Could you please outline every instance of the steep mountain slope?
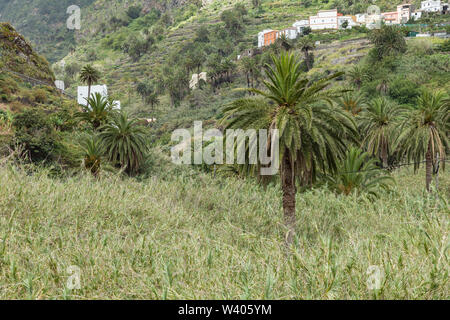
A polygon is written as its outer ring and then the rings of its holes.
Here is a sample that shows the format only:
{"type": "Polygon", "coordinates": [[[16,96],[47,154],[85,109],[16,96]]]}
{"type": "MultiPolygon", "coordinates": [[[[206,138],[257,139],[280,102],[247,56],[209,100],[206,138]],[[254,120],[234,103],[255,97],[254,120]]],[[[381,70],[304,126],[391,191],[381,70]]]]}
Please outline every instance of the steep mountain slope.
{"type": "Polygon", "coordinates": [[[7,70],[23,74],[37,79],[52,85],[54,80],[54,75],[46,59],[36,53],[26,39],[21,35],[10,25],[6,23],[0,23],[0,66],[2,69],[6,68],[7,70]]]}
{"type": "Polygon", "coordinates": [[[152,8],[156,8],[162,11],[183,5],[190,0],[131,0],[127,1],[113,0],[78,0],[75,2],[71,0],[60,0],[56,1],[40,0],[0,0],[0,21],[10,22],[18,31],[30,39],[38,52],[46,56],[49,61],[54,62],[66,55],[77,46],[77,41],[86,36],[90,36],[96,33],[100,27],[110,23],[110,18],[120,14],[125,15],[126,10],[132,6],[140,6],[143,12],[147,12],[152,8]],[[76,5],[81,8],[82,26],[81,30],[69,30],[66,26],[66,22],[70,14],[66,11],[70,5],[76,5]]]}
{"type": "MultiPolygon", "coordinates": [[[[259,31],[266,28],[282,28],[290,26],[298,19],[305,18],[321,9],[338,8],[345,13],[365,12],[370,2],[361,1],[357,4],[352,1],[293,1],[289,0],[273,1],[260,1],[260,6],[254,6],[252,0],[207,1],[202,7],[198,5],[199,1],[171,1],[177,6],[169,7],[162,7],[155,4],[166,1],[131,1],[143,6],[140,17],[124,22],[126,8],[122,5],[106,6],[99,1],[88,8],[87,16],[83,16],[83,26],[77,48],[64,59],[66,65],[77,64],[76,70],[82,65],[90,63],[99,68],[104,76],[102,80],[111,88],[111,92],[119,99],[126,102],[126,106],[136,110],[144,109],[136,92],[137,83],[155,81],[161,83],[163,78],[174,72],[174,67],[183,65],[186,61],[186,52],[195,52],[196,47],[204,53],[200,69],[211,72],[208,59],[212,59],[216,54],[225,59],[235,60],[240,53],[257,45],[256,36],[259,31]],[[238,3],[242,3],[248,12],[243,19],[243,29],[241,34],[234,38],[229,36],[230,31],[222,21],[221,14],[238,3]],[[130,52],[130,45],[146,41],[152,42],[144,52],[134,56],[130,52]],[[195,43],[198,32],[205,32],[206,27],[206,45],[195,43]]],[[[380,1],[376,3],[384,10],[393,8],[399,1],[380,1]]],[[[187,84],[194,70],[182,71],[184,77],[180,83],[187,84]]],[[[65,81],[74,88],[77,83],[75,78],[66,77],[65,81]]],[[[170,103],[168,97],[162,96],[163,105],[170,103]]],[[[61,69],[58,73],[59,78],[66,76],[61,69]]]]}
{"type": "MultiPolygon", "coordinates": [[[[35,0],[31,1],[25,0],[0,0],[0,21],[9,22],[22,34],[29,38],[37,51],[47,57],[49,61],[54,62],[68,53],[70,49],[75,47],[76,44],[74,32],[66,28],[66,21],[68,17],[67,8],[75,2],[70,0],[47,1],[49,0],[35,0]]],[[[78,0],[74,3],[80,7],[84,8],[94,2],[94,0],[78,0]]]]}

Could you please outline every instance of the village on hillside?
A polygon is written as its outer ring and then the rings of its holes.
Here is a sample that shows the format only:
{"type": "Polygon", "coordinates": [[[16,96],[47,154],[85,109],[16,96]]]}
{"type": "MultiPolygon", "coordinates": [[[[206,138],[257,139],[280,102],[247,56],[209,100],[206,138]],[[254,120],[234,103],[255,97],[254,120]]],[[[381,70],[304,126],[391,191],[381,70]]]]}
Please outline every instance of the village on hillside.
{"type": "Polygon", "coordinates": [[[327,10],[320,10],[317,14],[306,19],[300,20],[293,23],[292,27],[281,30],[266,29],[258,33],[258,48],[260,48],[271,45],[279,38],[284,36],[288,39],[296,39],[299,35],[303,35],[306,29],[313,30],[321,30],[330,29],[328,30],[350,29],[356,26],[365,26],[369,29],[375,28],[378,24],[382,22],[387,25],[397,25],[404,24],[411,20],[418,20],[422,17],[423,13],[434,13],[449,14],[449,4],[441,2],[440,0],[427,0],[421,2],[421,8],[416,10],[415,6],[411,4],[402,4],[397,6],[396,11],[386,12],[377,12],[377,6],[368,7],[367,13],[362,13],[354,15],[348,16],[339,13],[337,9],[327,10]]]}

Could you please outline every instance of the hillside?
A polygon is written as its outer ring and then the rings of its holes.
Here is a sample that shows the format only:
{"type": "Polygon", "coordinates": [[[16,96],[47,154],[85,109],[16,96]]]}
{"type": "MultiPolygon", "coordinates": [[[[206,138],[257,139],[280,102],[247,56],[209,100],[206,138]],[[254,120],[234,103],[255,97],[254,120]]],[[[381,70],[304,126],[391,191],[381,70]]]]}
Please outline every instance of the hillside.
{"type": "MultiPolygon", "coordinates": [[[[257,45],[256,36],[259,31],[268,28],[281,28],[291,26],[293,22],[323,9],[337,7],[334,2],[313,1],[310,6],[298,1],[263,1],[257,8],[248,1],[214,1],[202,7],[189,5],[169,9],[164,13],[158,10],[143,11],[125,27],[119,23],[96,28],[103,19],[93,11],[89,14],[96,18],[85,18],[94,23],[89,29],[96,32],[85,32],[75,50],[63,59],[71,74],[67,74],[58,62],[55,67],[58,77],[64,80],[72,94],[76,94],[76,86],[80,84],[76,76],[76,71],[86,64],[92,64],[102,72],[101,83],[106,83],[114,98],[121,101],[124,109],[139,117],[156,117],[161,120],[156,126],[161,128],[160,133],[182,126],[190,126],[193,119],[209,120],[220,116],[220,108],[237,95],[232,89],[245,86],[245,75],[237,56],[257,45]],[[206,71],[211,82],[214,76],[219,84],[192,92],[188,87],[192,74],[198,71],[206,71]],[[156,106],[149,106],[138,93],[138,84],[145,84],[158,94],[160,103],[156,106]],[[225,22],[222,13],[231,10],[239,3],[247,3],[243,17],[231,22],[229,28],[225,22]],[[224,65],[231,70],[232,76],[226,80],[222,75],[224,65]],[[233,22],[238,30],[232,31],[233,22]]],[[[348,71],[355,65],[364,64],[371,46],[367,40],[367,29],[349,31],[312,33],[312,39],[322,42],[317,48],[315,63],[307,75],[314,78],[337,71],[348,71]]],[[[408,56],[400,57],[401,75],[395,72],[392,65],[387,68],[388,79],[377,70],[373,72],[378,77],[367,84],[368,94],[373,95],[381,81],[398,81],[403,77],[413,78],[416,87],[436,85],[435,80],[440,78],[438,88],[447,88],[448,78],[448,60],[438,52],[426,53],[432,61],[430,72],[435,72],[438,78],[414,77],[413,66],[407,62],[425,58],[420,51],[411,50],[408,56]]],[[[338,5],[344,13],[364,12],[368,7],[362,1],[349,6],[345,0],[338,5]]],[[[266,50],[264,54],[255,60],[258,66],[257,76],[262,74],[262,66],[270,60],[271,50],[266,50]]],[[[378,5],[384,10],[391,8],[398,2],[379,1],[378,5]]],[[[124,20],[127,15],[116,10],[115,21],[124,20]]],[[[294,50],[300,58],[304,54],[293,43],[294,50]]],[[[261,77],[255,79],[257,84],[261,84],[261,77]]],[[[347,82],[340,81],[339,85],[346,86],[347,82]]],[[[241,15],[236,11],[235,16],[241,15]]]]}
{"type": "Polygon", "coordinates": [[[0,68],[23,74],[37,79],[52,85],[55,78],[49,64],[45,58],[35,52],[32,47],[25,38],[14,29],[10,24],[4,23],[0,23],[0,68]]]}
{"type": "Polygon", "coordinates": [[[0,23],[0,153],[1,157],[16,152],[24,158],[46,160],[54,159],[61,156],[60,151],[64,149],[60,144],[62,137],[62,133],[72,127],[74,113],[77,109],[76,102],[66,94],[62,94],[54,85],[55,76],[46,59],[37,53],[27,40],[8,23],[0,23]],[[24,148],[29,150],[27,152],[23,151],[24,148]]]}

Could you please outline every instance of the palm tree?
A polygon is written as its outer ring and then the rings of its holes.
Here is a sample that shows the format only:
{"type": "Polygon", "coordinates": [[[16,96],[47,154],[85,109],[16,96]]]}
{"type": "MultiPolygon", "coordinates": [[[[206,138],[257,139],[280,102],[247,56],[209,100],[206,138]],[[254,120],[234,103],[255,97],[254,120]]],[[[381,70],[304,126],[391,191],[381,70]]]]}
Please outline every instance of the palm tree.
{"type": "Polygon", "coordinates": [[[386,79],[382,79],[380,83],[378,84],[376,88],[379,93],[383,95],[387,95],[389,91],[390,87],[389,82],[390,81],[386,79]]]}
{"type": "Polygon", "coordinates": [[[389,155],[392,150],[392,146],[394,134],[400,123],[401,118],[404,112],[404,109],[383,97],[373,100],[361,114],[359,118],[359,125],[361,133],[364,138],[363,142],[369,153],[380,158],[382,161],[383,168],[387,168],[389,155]]]}
{"type": "Polygon", "coordinates": [[[405,156],[410,161],[414,161],[414,169],[416,172],[425,156],[426,168],[426,190],[430,192],[430,186],[432,178],[432,166],[436,164],[437,154],[439,154],[440,160],[445,163],[446,152],[448,151],[449,143],[448,133],[450,132],[450,100],[441,92],[432,92],[424,90],[418,100],[418,107],[410,113],[400,130],[400,134],[396,142],[401,154],[405,156]]]}
{"type": "Polygon", "coordinates": [[[347,76],[349,77],[350,81],[354,86],[355,84],[357,88],[360,89],[363,82],[369,78],[367,71],[362,67],[356,65],[347,72],[347,76]]]}
{"type": "Polygon", "coordinates": [[[152,92],[146,99],[146,102],[151,105],[151,108],[154,113],[154,107],[160,104],[160,99],[159,101],[158,94],[156,92],[152,92]]]}
{"type": "Polygon", "coordinates": [[[93,84],[99,80],[100,76],[100,75],[99,71],[90,65],[87,65],[81,70],[80,75],[80,81],[88,85],[88,96],[87,103],[90,96],[91,88],[92,84],[93,84]]]}
{"type": "Polygon", "coordinates": [[[364,152],[358,148],[352,147],[348,151],[344,160],[339,164],[338,173],[332,176],[327,179],[330,186],[336,193],[346,195],[365,192],[376,197],[379,189],[386,189],[389,187],[389,183],[395,181],[384,171],[380,171],[376,164],[376,159],[370,158],[369,154],[364,152]]]}
{"type": "Polygon", "coordinates": [[[272,155],[272,159],[281,158],[281,183],[283,198],[283,206],[285,223],[288,229],[287,244],[292,243],[296,222],[296,183],[296,177],[304,184],[309,183],[315,179],[317,169],[332,171],[336,170],[339,157],[345,153],[347,139],[353,139],[357,135],[355,122],[350,115],[341,110],[332,110],[327,104],[321,104],[322,100],[329,102],[340,93],[326,88],[330,85],[330,81],[342,74],[337,74],[313,83],[305,78],[301,78],[300,61],[293,54],[283,53],[278,57],[272,56],[274,67],[266,65],[266,74],[269,81],[263,81],[267,91],[262,91],[255,89],[247,89],[263,98],[248,98],[236,100],[224,109],[224,117],[221,122],[226,129],[279,129],[279,154],[272,155]]]}
{"type": "Polygon", "coordinates": [[[111,121],[102,127],[102,131],[99,136],[105,149],[107,157],[112,163],[120,165],[123,168],[130,174],[137,172],[144,161],[144,157],[148,147],[145,129],[137,125],[137,119],[130,120],[125,112],[123,112],[114,116],[111,121]]]}
{"type": "Polygon", "coordinates": [[[340,96],[336,101],[337,106],[350,113],[354,116],[357,116],[363,109],[367,104],[366,97],[358,91],[359,92],[352,92],[350,91],[343,94],[341,98],[340,96]]]}
{"type": "Polygon", "coordinates": [[[292,49],[293,47],[292,41],[284,34],[283,34],[278,38],[277,38],[276,42],[280,47],[286,51],[288,51],[292,49]]]}
{"type": "Polygon", "coordinates": [[[246,75],[247,82],[247,86],[248,88],[252,88],[254,87],[253,82],[254,74],[256,73],[257,65],[256,60],[250,57],[243,57],[240,61],[240,62],[239,66],[241,71],[246,75]]]}
{"type": "Polygon", "coordinates": [[[84,139],[80,144],[82,152],[82,163],[85,168],[91,172],[93,176],[98,177],[104,160],[104,150],[100,140],[99,140],[97,136],[91,136],[84,139]]]}
{"type": "Polygon", "coordinates": [[[298,47],[304,55],[305,62],[307,67],[307,71],[311,70],[312,68],[313,58],[313,54],[309,52],[315,49],[315,43],[311,37],[307,36],[306,37],[302,37],[298,42],[298,47]]]}
{"type": "Polygon", "coordinates": [[[83,106],[83,111],[76,113],[76,117],[83,121],[90,122],[96,131],[101,125],[105,124],[113,113],[112,104],[104,97],[99,93],[95,93],[91,98],[87,99],[87,106],[83,106]]]}

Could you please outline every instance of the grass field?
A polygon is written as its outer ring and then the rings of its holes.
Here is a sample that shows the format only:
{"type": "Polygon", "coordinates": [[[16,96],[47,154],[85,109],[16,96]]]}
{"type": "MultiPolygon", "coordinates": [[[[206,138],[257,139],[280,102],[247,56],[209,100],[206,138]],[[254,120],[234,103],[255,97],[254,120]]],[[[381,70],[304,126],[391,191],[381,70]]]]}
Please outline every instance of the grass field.
{"type": "Polygon", "coordinates": [[[448,171],[440,176],[441,195],[424,193],[424,174],[414,175],[408,168],[396,173],[397,184],[394,191],[373,202],[363,197],[336,197],[323,188],[298,195],[298,237],[293,248],[287,251],[284,246],[284,231],[279,187],[274,186],[264,189],[254,183],[230,179],[223,180],[201,175],[194,177],[152,178],[143,182],[112,176],[98,181],[88,176],[79,176],[62,180],[49,178],[45,169],[30,175],[22,170],[5,165],[0,170],[0,299],[284,299],[449,299],[448,271],[450,175],[448,171]],[[380,290],[368,290],[368,266],[378,266],[384,272],[380,290]],[[78,267],[81,289],[69,289],[68,282],[78,267]]]}

